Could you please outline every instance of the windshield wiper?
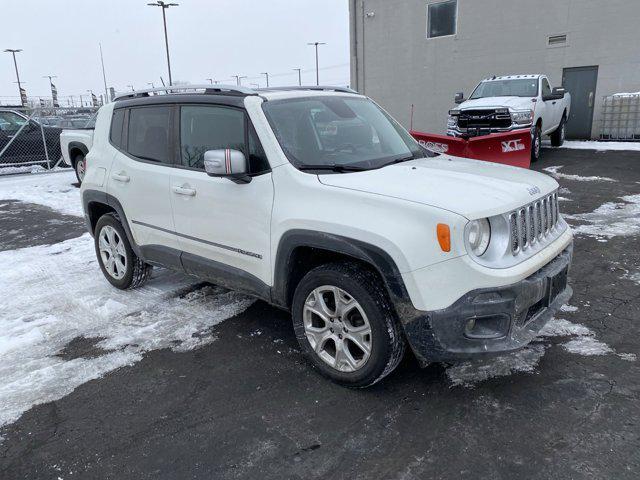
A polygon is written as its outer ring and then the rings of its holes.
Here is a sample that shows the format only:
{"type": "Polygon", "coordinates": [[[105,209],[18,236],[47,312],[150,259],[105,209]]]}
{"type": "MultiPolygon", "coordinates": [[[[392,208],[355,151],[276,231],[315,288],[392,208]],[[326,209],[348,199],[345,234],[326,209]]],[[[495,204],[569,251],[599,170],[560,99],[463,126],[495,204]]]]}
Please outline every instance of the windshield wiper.
{"type": "Polygon", "coordinates": [[[408,161],[416,159],[415,155],[411,155],[407,156],[398,158],[387,163],[381,166],[380,168],[384,168],[384,167],[408,161]]]}
{"type": "Polygon", "coordinates": [[[307,165],[309,164],[299,166],[298,169],[303,171],[312,170],[328,171],[339,172],[355,172],[364,171],[368,170],[368,168],[350,165],[331,164],[329,165],[324,164],[314,165],[307,165]]]}

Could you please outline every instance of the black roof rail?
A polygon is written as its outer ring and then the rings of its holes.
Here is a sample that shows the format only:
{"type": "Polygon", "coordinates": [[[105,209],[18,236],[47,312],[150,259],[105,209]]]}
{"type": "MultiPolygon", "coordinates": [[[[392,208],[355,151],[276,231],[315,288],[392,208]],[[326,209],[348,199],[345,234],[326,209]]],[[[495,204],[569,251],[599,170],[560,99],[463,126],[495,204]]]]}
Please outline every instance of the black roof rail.
{"type": "Polygon", "coordinates": [[[258,90],[263,92],[270,91],[331,91],[343,93],[347,93],[358,94],[358,92],[348,87],[332,86],[287,86],[285,87],[271,87],[260,89],[258,90]]]}
{"type": "Polygon", "coordinates": [[[240,96],[259,95],[255,90],[239,86],[216,84],[206,84],[202,85],[178,85],[159,87],[128,92],[115,93],[114,101],[126,99],[130,99],[162,94],[171,94],[175,93],[182,94],[197,91],[202,91],[202,93],[212,95],[236,95],[240,96]]]}

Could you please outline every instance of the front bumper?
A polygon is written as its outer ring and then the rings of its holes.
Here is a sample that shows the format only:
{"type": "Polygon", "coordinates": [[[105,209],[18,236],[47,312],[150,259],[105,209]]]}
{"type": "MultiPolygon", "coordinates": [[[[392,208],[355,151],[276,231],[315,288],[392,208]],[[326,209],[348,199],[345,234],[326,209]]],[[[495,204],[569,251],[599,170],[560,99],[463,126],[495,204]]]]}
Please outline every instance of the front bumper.
{"type": "Polygon", "coordinates": [[[566,280],[572,258],[573,248],[571,243],[556,258],[532,275],[521,281],[508,286],[475,290],[468,293],[448,308],[430,312],[422,312],[403,322],[407,339],[418,359],[423,364],[436,361],[454,361],[485,355],[503,354],[522,348],[534,339],[541,329],[572,296],[572,290],[566,280]]]}
{"type": "Polygon", "coordinates": [[[460,138],[468,138],[493,134],[498,133],[505,133],[513,131],[532,128],[532,124],[517,124],[513,123],[510,127],[506,128],[485,127],[469,128],[447,127],[447,135],[460,138]]]}

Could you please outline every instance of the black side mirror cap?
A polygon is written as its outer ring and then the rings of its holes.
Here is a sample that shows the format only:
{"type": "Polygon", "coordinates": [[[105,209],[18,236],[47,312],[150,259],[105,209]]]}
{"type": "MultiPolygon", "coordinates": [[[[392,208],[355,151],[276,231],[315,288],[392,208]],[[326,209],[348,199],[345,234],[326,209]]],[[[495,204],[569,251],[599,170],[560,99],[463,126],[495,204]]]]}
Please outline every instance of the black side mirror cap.
{"type": "Polygon", "coordinates": [[[454,103],[459,104],[463,103],[465,101],[463,92],[457,92],[455,95],[454,99],[454,103]]]}

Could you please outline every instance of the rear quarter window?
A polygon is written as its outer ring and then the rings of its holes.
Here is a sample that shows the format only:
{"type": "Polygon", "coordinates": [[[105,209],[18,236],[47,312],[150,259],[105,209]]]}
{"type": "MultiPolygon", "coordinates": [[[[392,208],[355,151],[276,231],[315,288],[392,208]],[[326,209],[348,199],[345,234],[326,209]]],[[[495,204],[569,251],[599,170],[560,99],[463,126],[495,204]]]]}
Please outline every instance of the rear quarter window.
{"type": "Polygon", "coordinates": [[[116,147],[123,150],[123,135],[124,115],[125,109],[118,109],[113,112],[111,123],[110,134],[110,142],[116,147]]]}

